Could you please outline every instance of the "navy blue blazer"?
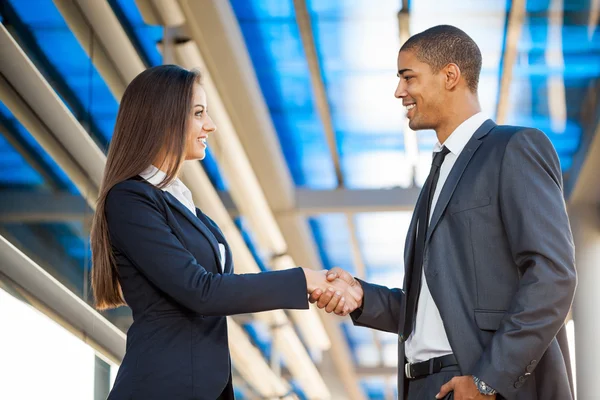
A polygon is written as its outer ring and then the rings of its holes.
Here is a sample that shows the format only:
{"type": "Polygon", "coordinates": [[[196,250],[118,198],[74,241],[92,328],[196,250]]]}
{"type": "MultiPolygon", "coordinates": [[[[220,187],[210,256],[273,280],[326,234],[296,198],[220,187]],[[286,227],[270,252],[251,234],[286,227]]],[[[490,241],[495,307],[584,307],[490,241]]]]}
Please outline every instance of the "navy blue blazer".
{"type": "Polygon", "coordinates": [[[114,186],[107,196],[105,211],[120,282],[125,300],[133,312],[133,322],[127,334],[126,352],[108,400],[153,399],[200,399],[233,398],[226,316],[278,309],[308,309],[304,272],[299,268],[281,271],[234,275],[231,251],[222,233],[213,221],[196,208],[196,216],[168,192],[164,192],[137,176],[114,186]],[[221,274],[218,241],[226,247],[226,266],[221,274]]]}

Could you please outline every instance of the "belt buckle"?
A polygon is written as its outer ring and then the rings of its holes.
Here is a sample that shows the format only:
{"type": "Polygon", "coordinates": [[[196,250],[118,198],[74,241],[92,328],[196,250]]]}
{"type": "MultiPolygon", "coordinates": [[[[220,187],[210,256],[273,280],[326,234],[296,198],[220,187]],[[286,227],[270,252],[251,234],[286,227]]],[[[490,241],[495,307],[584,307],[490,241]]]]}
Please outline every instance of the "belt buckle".
{"type": "Polygon", "coordinates": [[[406,363],[405,366],[405,374],[408,379],[414,379],[414,378],[411,374],[411,367],[410,369],[411,364],[410,363],[406,363]]]}

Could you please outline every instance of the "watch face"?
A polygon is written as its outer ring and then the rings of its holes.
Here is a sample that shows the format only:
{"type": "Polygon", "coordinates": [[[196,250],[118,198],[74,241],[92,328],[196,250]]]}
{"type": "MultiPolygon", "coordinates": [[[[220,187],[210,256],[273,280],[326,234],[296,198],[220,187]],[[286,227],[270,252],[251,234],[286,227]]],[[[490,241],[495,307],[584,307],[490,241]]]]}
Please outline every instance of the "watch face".
{"type": "Polygon", "coordinates": [[[476,381],[477,387],[478,389],[481,394],[487,395],[491,395],[495,394],[495,390],[491,388],[484,382],[480,380],[478,380],[476,381]]]}

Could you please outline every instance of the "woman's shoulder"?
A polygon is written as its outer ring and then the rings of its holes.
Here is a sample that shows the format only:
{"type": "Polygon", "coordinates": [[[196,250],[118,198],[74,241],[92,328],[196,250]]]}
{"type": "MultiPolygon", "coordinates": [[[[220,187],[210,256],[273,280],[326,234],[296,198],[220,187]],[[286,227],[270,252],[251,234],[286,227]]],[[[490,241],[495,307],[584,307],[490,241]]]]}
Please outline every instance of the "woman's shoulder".
{"type": "Polygon", "coordinates": [[[160,190],[151,184],[139,177],[134,177],[118,183],[111,188],[108,193],[106,199],[106,203],[109,208],[111,204],[115,205],[117,204],[122,205],[132,201],[146,201],[150,200],[154,202],[159,202],[160,200],[159,193],[160,195],[160,190]]]}

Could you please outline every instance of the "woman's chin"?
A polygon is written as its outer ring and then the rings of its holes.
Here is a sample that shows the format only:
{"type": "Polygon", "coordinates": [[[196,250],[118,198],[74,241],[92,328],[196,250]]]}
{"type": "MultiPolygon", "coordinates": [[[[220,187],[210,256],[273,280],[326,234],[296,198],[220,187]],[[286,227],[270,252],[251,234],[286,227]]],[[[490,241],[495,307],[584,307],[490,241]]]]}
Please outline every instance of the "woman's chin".
{"type": "Polygon", "coordinates": [[[203,152],[193,153],[195,154],[190,154],[186,155],[185,160],[186,161],[192,161],[196,160],[200,161],[204,159],[206,157],[206,153],[204,150],[203,152]]]}

